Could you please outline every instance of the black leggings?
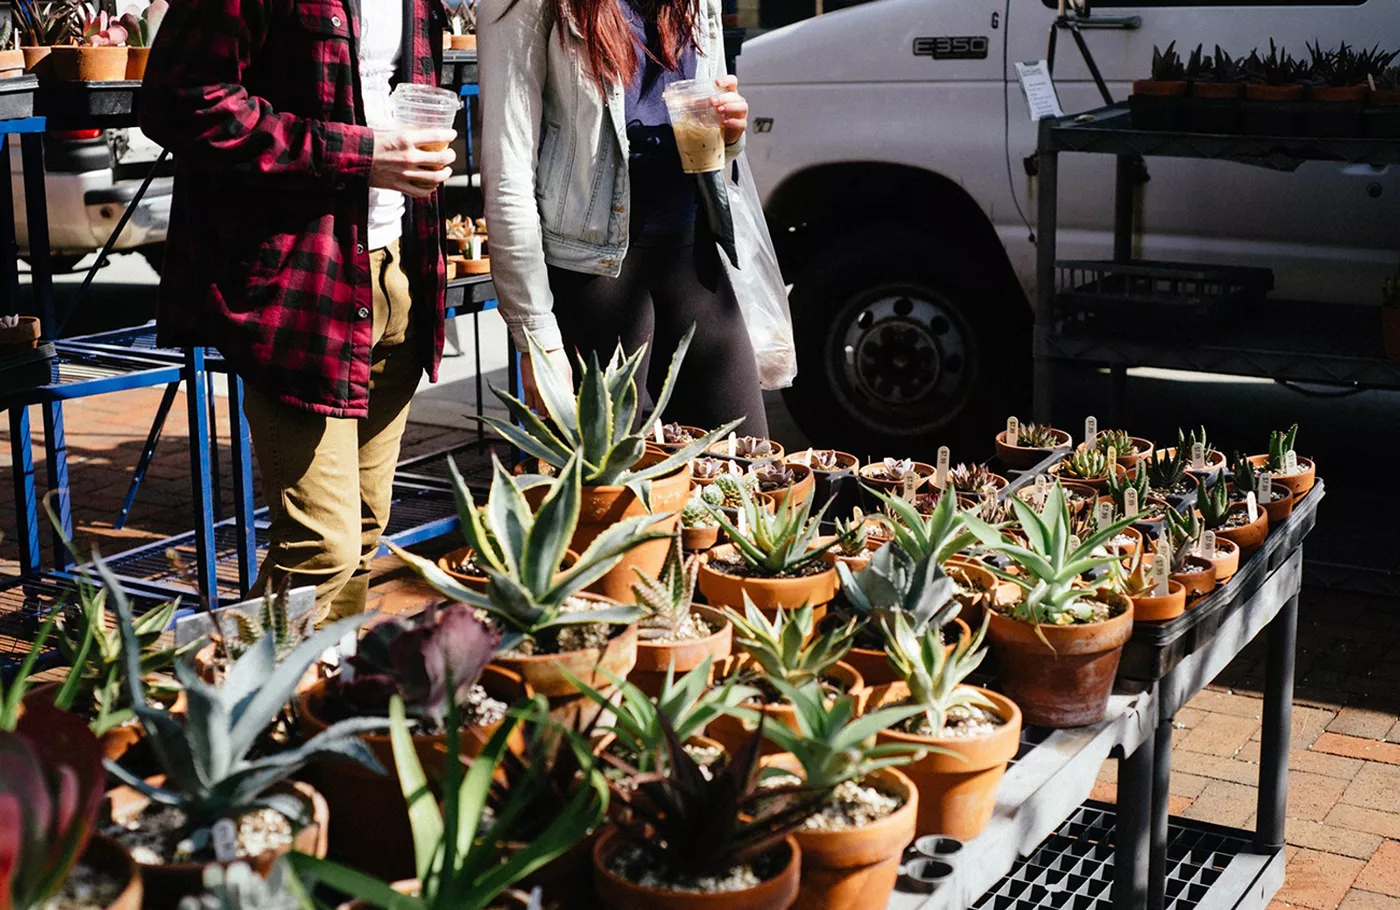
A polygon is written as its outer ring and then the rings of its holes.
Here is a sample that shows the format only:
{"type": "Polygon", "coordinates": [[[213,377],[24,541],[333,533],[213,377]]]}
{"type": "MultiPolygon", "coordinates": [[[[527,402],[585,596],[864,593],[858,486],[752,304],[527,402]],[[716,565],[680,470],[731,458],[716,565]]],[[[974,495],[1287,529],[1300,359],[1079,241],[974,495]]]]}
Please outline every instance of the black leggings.
{"type": "Polygon", "coordinates": [[[754,357],[743,319],[713,241],[703,233],[641,237],[629,248],[619,278],[600,277],[549,267],[549,279],[555,302],[554,310],[567,351],[577,350],[585,359],[594,351],[604,365],[620,341],[628,353],[649,342],[649,357],[642,363],[636,379],[654,401],[660,391],[675,348],[692,324],[697,327],[664,416],[666,420],[709,430],[737,418],[746,417],[739,434],[767,436],[767,425],[754,357]]]}

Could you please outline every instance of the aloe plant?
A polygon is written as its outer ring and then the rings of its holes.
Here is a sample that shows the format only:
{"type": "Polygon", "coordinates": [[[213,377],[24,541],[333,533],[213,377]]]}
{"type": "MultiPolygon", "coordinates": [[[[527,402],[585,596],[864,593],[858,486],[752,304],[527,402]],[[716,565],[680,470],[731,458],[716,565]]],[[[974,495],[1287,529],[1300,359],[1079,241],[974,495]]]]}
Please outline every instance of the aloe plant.
{"type": "Polygon", "coordinates": [[[872,647],[884,647],[880,625],[890,613],[904,613],[917,635],[930,628],[939,630],[954,619],[961,610],[961,603],[955,598],[956,588],[955,580],[946,575],[935,558],[927,556],[917,561],[896,544],[892,543],[877,549],[864,569],[854,572],[843,563],[836,567],[841,580],[840,598],[862,621],[860,634],[871,641],[872,647]]]}
{"type": "Polygon", "coordinates": [[[19,42],[22,46],[49,47],[76,43],[82,32],[82,23],[78,6],[66,0],[14,0],[11,9],[19,42]]]}
{"type": "Polygon", "coordinates": [[[780,607],[771,621],[753,605],[745,592],[745,612],[741,614],[730,608],[725,608],[725,614],[734,625],[735,642],[745,650],[762,671],[762,676],[766,681],[782,680],[794,685],[820,680],[849,650],[853,642],[857,625],[854,621],[830,627],[813,638],[815,624],[812,607],[804,606],[788,613],[780,607]]]}
{"type": "Polygon", "coordinates": [[[1203,525],[1195,509],[1188,505],[1183,513],[1174,508],[1167,508],[1165,516],[1165,522],[1162,533],[1172,549],[1172,569],[1174,573],[1180,572],[1185,568],[1186,562],[1195,548],[1203,533],[1203,525]]]}
{"type": "Polygon", "coordinates": [[[1283,473],[1286,468],[1286,454],[1290,451],[1296,451],[1296,439],[1298,431],[1298,425],[1294,424],[1287,430],[1278,430],[1271,433],[1269,445],[1267,466],[1270,471],[1277,474],[1283,473]]]}
{"type": "Polygon", "coordinates": [[[30,683],[30,679],[39,656],[43,653],[57,617],[56,613],[51,613],[40,626],[27,651],[15,671],[10,683],[6,685],[2,676],[0,676],[0,732],[10,732],[15,731],[30,683]]]}
{"type": "Polygon", "coordinates": [[[1126,494],[1129,489],[1136,490],[1139,511],[1146,510],[1148,498],[1151,491],[1148,472],[1140,470],[1130,475],[1127,471],[1108,475],[1106,488],[1119,514],[1126,514],[1126,494]]]}
{"type": "Polygon", "coordinates": [[[59,891],[94,831],[105,790],[102,750],[96,737],[77,716],[46,704],[29,706],[12,731],[0,731],[0,907],[16,910],[41,910],[59,891]]]}
{"type": "Polygon", "coordinates": [[[1198,488],[1196,505],[1202,517],[1205,529],[1216,530],[1226,526],[1232,506],[1223,478],[1210,486],[1203,482],[1198,488]]]}
{"type": "Polygon", "coordinates": [[[886,640],[886,653],[892,669],[908,686],[913,710],[908,716],[922,712],[932,736],[939,736],[947,724],[949,713],[957,708],[981,708],[994,711],[996,706],[980,691],[963,683],[981,664],[987,652],[983,645],[990,616],[985,617],[981,627],[970,637],[959,640],[949,651],[936,629],[917,631],[902,614],[894,613],[882,622],[886,640]]]}
{"type": "Polygon", "coordinates": [[[858,557],[868,552],[869,532],[869,524],[864,511],[857,507],[849,520],[844,521],[837,519],[835,523],[836,539],[836,548],[840,554],[849,557],[858,557]]]}
{"type": "MultiPolygon", "coordinates": [[[[586,361],[578,359],[576,394],[532,335],[527,332],[534,381],[549,414],[549,424],[519,399],[492,386],[492,390],[509,412],[509,418],[483,417],[484,422],[527,455],[561,471],[573,458],[579,461],[584,486],[625,485],[650,509],[650,481],[673,473],[739,425],[742,419],[729,422],[647,468],[636,468],[645,451],[649,421],[644,424],[640,410],[642,395],[635,381],[640,364],[650,356],[646,343],[628,357],[620,344],[604,368],[594,351],[586,361]]],[[[663,415],[673,392],[679,369],[695,331],[693,324],[678,344],[652,413],[663,415]]]]}
{"type": "Polygon", "coordinates": [[[660,575],[656,579],[635,568],[638,579],[633,586],[637,606],[645,610],[646,614],[640,623],[639,636],[642,640],[668,639],[676,641],[690,615],[699,571],[700,557],[684,558],[679,528],[672,540],[660,575]]]}
{"type": "Polygon", "coordinates": [[[582,457],[577,452],[570,456],[536,513],[527,502],[521,484],[493,457],[493,479],[486,507],[479,509],[454,463],[449,466],[464,536],[489,579],[485,594],[463,586],[429,560],[390,544],[391,548],[437,591],[452,600],[486,610],[508,630],[501,648],[514,648],[524,636],[538,640],[543,634],[556,634],[564,626],[593,623],[628,625],[647,615],[641,607],[620,605],[598,610],[568,610],[569,601],[612,569],[629,550],[646,541],[667,538],[666,532],[644,530],[665,516],[645,515],[620,520],[598,536],[568,569],[559,570],[578,522],[581,504],[582,457]]]}
{"type": "Polygon", "coordinates": [[[964,525],[964,515],[959,513],[955,496],[941,496],[933,509],[925,516],[913,505],[898,497],[867,487],[867,491],[882,504],[886,513],[874,517],[889,528],[893,536],[893,542],[917,563],[930,559],[941,566],[952,556],[974,543],[976,538],[964,525]]]}
{"type": "Polygon", "coordinates": [[[810,498],[799,504],[794,503],[789,493],[771,513],[746,490],[741,490],[741,506],[748,528],[742,531],[720,508],[711,507],[711,515],[724,531],[742,561],[767,576],[773,577],[795,573],[822,559],[823,554],[835,544],[834,539],[823,544],[817,544],[821,521],[830,503],[823,506],[813,517],[810,498]]]}

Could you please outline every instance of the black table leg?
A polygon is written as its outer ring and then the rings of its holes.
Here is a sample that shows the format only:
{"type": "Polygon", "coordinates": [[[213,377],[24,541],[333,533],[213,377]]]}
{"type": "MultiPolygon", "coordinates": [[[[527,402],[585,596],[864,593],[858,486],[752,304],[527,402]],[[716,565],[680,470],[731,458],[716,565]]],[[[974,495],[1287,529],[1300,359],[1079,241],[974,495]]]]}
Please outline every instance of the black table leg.
{"type": "Polygon", "coordinates": [[[1298,594],[1293,594],[1267,629],[1268,642],[1257,813],[1258,817],[1255,841],[1257,849],[1268,851],[1281,850],[1285,843],[1285,824],[1298,613],[1298,594]]]}
{"type": "Polygon", "coordinates": [[[1155,731],[1151,728],[1141,745],[1130,755],[1120,761],[1117,794],[1117,821],[1115,837],[1113,903],[1115,910],[1142,910],[1148,899],[1148,885],[1155,731]]]}

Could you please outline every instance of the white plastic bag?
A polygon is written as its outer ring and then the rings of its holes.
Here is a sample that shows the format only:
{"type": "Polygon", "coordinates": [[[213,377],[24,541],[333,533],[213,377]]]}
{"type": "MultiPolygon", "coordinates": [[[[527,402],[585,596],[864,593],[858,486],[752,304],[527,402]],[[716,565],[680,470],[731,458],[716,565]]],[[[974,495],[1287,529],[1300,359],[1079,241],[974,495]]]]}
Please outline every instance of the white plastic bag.
{"type": "Polygon", "coordinates": [[[733,168],[725,168],[729,176],[728,195],[733,221],[740,268],[734,269],[725,257],[721,256],[745,322],[756,360],[761,387],[767,391],[790,387],[797,373],[797,359],[786,289],[746,156],[740,153],[733,168]]]}

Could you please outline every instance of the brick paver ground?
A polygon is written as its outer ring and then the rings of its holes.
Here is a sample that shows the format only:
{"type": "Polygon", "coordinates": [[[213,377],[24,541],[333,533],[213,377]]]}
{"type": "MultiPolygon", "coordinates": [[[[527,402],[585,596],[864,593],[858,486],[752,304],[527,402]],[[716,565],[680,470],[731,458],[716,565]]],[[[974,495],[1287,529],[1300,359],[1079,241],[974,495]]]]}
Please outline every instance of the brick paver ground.
{"type": "MultiPolygon", "coordinates": [[[[1392,602],[1306,589],[1300,619],[1289,800],[1287,882],[1270,909],[1301,907],[1311,910],[1400,910],[1400,659],[1400,612],[1392,602]]],[[[108,553],[190,528],[186,424],[182,400],[173,411],[157,456],[126,531],[114,532],[111,527],[159,398],[158,390],[145,390],[70,403],[66,411],[74,510],[80,542],[95,543],[108,553]]],[[[1262,640],[1249,646],[1218,680],[1178,714],[1171,795],[1173,814],[1240,828],[1254,824],[1265,653],[1262,640]]],[[[433,597],[389,560],[383,560],[372,590],[373,605],[394,612],[416,610],[433,597]]],[[[467,440],[467,431],[412,425],[405,442],[405,457],[467,440]]],[[[1114,799],[1116,761],[1105,765],[1095,789],[1095,798],[1114,799]]],[[[7,428],[0,428],[0,490],[11,490],[7,428]]],[[[16,572],[14,541],[0,541],[0,574],[16,572]]],[[[13,530],[14,518],[8,495],[0,495],[0,529],[13,530]]],[[[36,447],[38,475],[43,478],[42,447],[36,447]]],[[[221,456],[227,472],[227,435],[221,456]]]]}

